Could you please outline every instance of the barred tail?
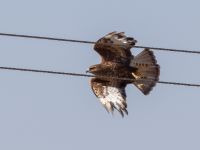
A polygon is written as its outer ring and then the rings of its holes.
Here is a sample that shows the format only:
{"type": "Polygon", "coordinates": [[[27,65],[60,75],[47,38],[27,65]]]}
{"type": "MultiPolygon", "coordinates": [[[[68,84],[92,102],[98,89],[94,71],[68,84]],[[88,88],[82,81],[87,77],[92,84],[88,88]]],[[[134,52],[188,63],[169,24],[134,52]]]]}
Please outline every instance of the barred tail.
{"type": "Polygon", "coordinates": [[[144,49],[142,52],[132,59],[130,66],[137,68],[137,70],[132,73],[133,77],[137,80],[134,83],[135,86],[140,90],[141,90],[144,95],[150,94],[149,93],[155,85],[158,80],[159,80],[160,68],[153,53],[153,52],[148,49],[144,49]]]}

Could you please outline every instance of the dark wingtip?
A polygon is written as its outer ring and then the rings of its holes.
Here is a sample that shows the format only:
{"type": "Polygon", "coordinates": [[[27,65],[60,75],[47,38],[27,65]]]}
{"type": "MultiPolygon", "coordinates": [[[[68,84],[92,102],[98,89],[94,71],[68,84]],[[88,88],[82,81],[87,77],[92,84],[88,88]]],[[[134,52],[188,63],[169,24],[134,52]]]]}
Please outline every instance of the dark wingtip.
{"type": "Polygon", "coordinates": [[[124,32],[114,32],[116,31],[109,33],[97,41],[95,45],[99,43],[103,43],[103,44],[107,43],[110,44],[110,43],[114,44],[118,44],[128,47],[126,48],[130,48],[134,46],[137,42],[133,37],[127,37],[124,32]]]}
{"type": "Polygon", "coordinates": [[[124,109],[124,111],[126,114],[127,116],[128,114],[128,113],[127,109],[124,109]]]}

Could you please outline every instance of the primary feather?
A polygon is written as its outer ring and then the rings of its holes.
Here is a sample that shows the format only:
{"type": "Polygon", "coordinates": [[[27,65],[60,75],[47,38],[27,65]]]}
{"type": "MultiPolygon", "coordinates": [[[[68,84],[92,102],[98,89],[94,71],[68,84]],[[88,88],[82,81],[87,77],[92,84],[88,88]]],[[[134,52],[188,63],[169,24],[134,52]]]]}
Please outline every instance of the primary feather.
{"type": "Polygon", "coordinates": [[[108,112],[112,112],[113,114],[114,109],[116,109],[120,112],[123,117],[124,115],[124,111],[127,115],[128,114],[127,107],[126,99],[125,86],[118,84],[119,83],[115,81],[111,82],[108,81],[106,82],[98,78],[92,78],[90,82],[92,89],[94,93],[99,99],[102,104],[108,112]]]}

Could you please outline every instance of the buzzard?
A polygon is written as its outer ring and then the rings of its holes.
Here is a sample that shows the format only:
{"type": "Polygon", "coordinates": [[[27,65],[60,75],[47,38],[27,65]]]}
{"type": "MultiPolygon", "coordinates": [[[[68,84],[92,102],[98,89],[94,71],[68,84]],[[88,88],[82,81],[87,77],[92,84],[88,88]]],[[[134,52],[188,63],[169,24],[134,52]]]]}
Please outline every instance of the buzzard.
{"type": "Polygon", "coordinates": [[[136,56],[133,56],[130,50],[137,42],[134,38],[125,36],[124,32],[116,33],[118,32],[112,32],[103,37],[96,42],[94,46],[94,50],[101,56],[101,62],[102,63],[90,66],[88,72],[100,77],[95,77],[90,80],[90,84],[93,92],[108,112],[113,112],[115,109],[119,111],[123,118],[124,113],[128,115],[126,99],[126,95],[125,88],[127,84],[133,84],[145,95],[149,94],[149,93],[155,85],[159,78],[159,66],[152,51],[145,49],[140,53],[136,56]],[[134,80],[121,80],[116,78],[129,78],[134,80]],[[114,79],[110,77],[116,77],[114,79]]]}

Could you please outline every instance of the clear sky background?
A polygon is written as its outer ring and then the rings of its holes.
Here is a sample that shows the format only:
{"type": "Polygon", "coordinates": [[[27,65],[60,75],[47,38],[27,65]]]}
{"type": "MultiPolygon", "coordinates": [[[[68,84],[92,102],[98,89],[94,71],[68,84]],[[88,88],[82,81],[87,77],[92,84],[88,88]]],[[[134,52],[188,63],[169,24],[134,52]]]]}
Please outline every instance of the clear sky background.
{"type": "MultiPolygon", "coordinates": [[[[200,150],[200,88],[164,85],[158,84],[148,96],[144,96],[138,89],[131,85],[127,87],[127,96],[129,116],[123,118],[117,113],[113,116],[107,113],[90,89],[89,78],[16,72],[0,70],[0,150],[7,150],[76,150],[80,149],[89,150],[102,150],[110,149],[119,150],[123,149],[130,150],[186,150],[190,149],[195,150],[200,150]]],[[[133,37],[138,40],[138,45],[184,49],[199,50],[200,30],[200,2],[196,0],[126,0],[122,1],[112,0],[9,0],[0,0],[0,32],[35,35],[74,39],[95,41],[111,31],[125,31],[127,35],[133,37]]],[[[6,66],[82,73],[84,73],[89,66],[100,62],[99,56],[93,49],[93,45],[87,44],[72,43],[4,37],[0,37],[0,66],[6,66]]],[[[200,83],[200,55],[163,52],[154,52],[161,67],[161,80],[194,83],[200,83]]],[[[133,54],[138,54],[142,49],[132,49],[133,54]]]]}

